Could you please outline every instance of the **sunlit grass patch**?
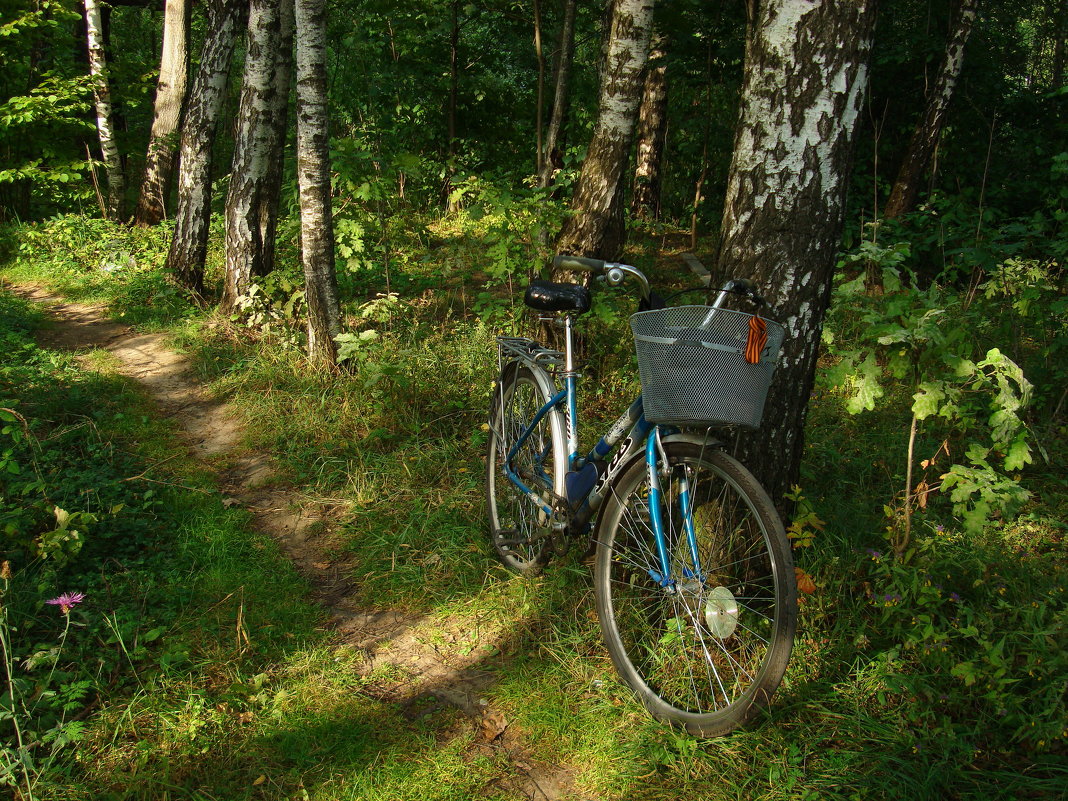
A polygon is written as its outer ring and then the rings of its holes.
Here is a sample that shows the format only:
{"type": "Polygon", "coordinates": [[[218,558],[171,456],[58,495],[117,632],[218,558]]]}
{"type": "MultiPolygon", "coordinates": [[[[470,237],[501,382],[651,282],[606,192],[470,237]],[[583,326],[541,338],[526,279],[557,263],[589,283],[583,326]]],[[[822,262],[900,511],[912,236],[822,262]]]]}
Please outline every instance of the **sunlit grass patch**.
{"type": "Polygon", "coordinates": [[[42,284],[70,301],[106,304],[115,319],[152,329],[165,328],[201,314],[189,294],[163,271],[172,228],[169,224],[151,227],[128,226],[82,215],[69,215],[19,226],[15,251],[0,267],[0,271],[7,280],[17,283],[42,284]]]}

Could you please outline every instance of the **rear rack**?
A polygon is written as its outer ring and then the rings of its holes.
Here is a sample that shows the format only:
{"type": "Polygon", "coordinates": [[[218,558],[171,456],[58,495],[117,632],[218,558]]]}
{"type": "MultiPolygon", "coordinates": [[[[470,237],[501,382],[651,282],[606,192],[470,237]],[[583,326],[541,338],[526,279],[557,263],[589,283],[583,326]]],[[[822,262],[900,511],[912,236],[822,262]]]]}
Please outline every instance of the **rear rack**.
{"type": "Polygon", "coordinates": [[[565,355],[559,351],[546,348],[535,341],[527,338],[498,336],[497,340],[499,352],[502,357],[514,358],[542,367],[562,367],[565,363],[565,355]]]}

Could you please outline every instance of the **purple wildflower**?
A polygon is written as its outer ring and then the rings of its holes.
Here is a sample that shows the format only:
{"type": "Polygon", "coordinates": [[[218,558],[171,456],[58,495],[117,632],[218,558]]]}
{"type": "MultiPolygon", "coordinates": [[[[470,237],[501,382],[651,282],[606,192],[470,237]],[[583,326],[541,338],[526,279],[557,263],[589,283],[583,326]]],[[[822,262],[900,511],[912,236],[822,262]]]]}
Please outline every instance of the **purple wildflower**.
{"type": "Polygon", "coordinates": [[[946,530],[945,529],[944,525],[940,524],[936,525],[935,530],[938,532],[943,532],[946,530]]]}
{"type": "Polygon", "coordinates": [[[878,551],[874,549],[870,548],[866,548],[865,551],[872,559],[877,561],[881,558],[882,554],[878,551]]]}
{"type": "Polygon", "coordinates": [[[67,616],[73,607],[82,601],[86,597],[84,593],[78,592],[72,593],[64,593],[56,598],[47,600],[45,604],[60,606],[61,613],[67,616]]]}
{"type": "Polygon", "coordinates": [[[959,602],[960,598],[959,594],[955,592],[951,592],[949,596],[950,600],[954,602],[959,602]]]}

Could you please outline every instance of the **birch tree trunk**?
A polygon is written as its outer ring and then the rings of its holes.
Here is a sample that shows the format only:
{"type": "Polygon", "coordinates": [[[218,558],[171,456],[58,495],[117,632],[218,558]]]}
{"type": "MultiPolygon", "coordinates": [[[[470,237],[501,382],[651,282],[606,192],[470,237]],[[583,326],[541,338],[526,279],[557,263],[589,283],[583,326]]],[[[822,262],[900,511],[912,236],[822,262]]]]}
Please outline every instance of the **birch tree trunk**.
{"type": "Polygon", "coordinates": [[[116,141],[113,123],[113,114],[104,45],[100,3],[96,0],[84,0],[87,26],[87,37],[90,71],[93,81],[94,100],[97,118],[97,126],[107,179],[108,188],[107,217],[113,220],[121,220],[123,216],[123,202],[125,187],[122,164],[116,141]]]}
{"type": "Polygon", "coordinates": [[[189,105],[182,130],[178,182],[178,204],[175,217],[175,228],[165,267],[177,276],[182,284],[199,294],[204,294],[203,277],[210,222],[213,148],[220,114],[225,97],[230,65],[237,33],[248,0],[213,0],[207,3],[207,32],[200,56],[200,64],[191,89],[189,105]]]}
{"type": "Polygon", "coordinates": [[[225,278],[220,307],[225,314],[235,310],[238,299],[247,294],[252,276],[266,273],[262,218],[263,192],[274,164],[276,135],[272,113],[276,111],[277,88],[274,79],[279,62],[281,30],[281,5],[293,0],[252,0],[249,13],[246,60],[236,127],[234,150],[225,214],[226,218],[225,278]]]}
{"type": "Polygon", "coordinates": [[[283,0],[279,5],[279,52],[274,74],[274,93],[270,115],[272,128],[267,146],[270,153],[268,162],[269,166],[259,198],[259,223],[263,254],[254,266],[254,275],[264,275],[274,269],[275,261],[277,225],[280,205],[290,96],[293,82],[294,21],[294,0],[283,0]]]}
{"type": "Polygon", "coordinates": [[[741,460],[761,479],[774,501],[781,504],[783,492],[796,482],[803,449],[803,432],[843,221],[856,127],[867,79],[876,0],[766,0],[761,3],[748,43],[740,112],[726,194],[718,268],[721,276],[754,278],[774,308],[773,316],[786,327],[786,337],[765,409],[762,428],[740,439],[741,460]]]}
{"type": "Polygon", "coordinates": [[[160,69],[154,105],[154,113],[139,200],[134,217],[135,224],[146,226],[158,224],[165,218],[165,191],[171,172],[177,143],[175,139],[186,94],[189,59],[188,43],[189,7],[187,0],[166,0],[164,12],[163,37],[160,69]]]}
{"type": "Polygon", "coordinates": [[[564,15],[562,20],[554,83],[553,107],[546,130],[538,185],[544,188],[552,184],[554,172],[562,167],[563,161],[561,154],[564,128],[568,110],[568,98],[575,43],[574,37],[576,10],[576,0],[564,0],[564,15]]]}
{"type": "Polygon", "coordinates": [[[566,221],[557,244],[557,252],[615,260],[621,251],[625,238],[622,203],[623,177],[627,170],[637,110],[641,98],[643,71],[648,55],[653,16],[654,0],[615,0],[612,10],[610,35],[601,83],[598,119],[576,188],[572,204],[573,215],[566,221]]]}
{"type": "Polygon", "coordinates": [[[332,220],[325,54],[326,46],[326,0],[296,0],[297,126],[297,154],[301,217],[301,241],[308,313],[308,351],[310,360],[315,364],[332,365],[336,363],[336,345],[334,339],[340,331],[340,310],[336,282],[332,220]]]}
{"type": "Polygon", "coordinates": [[[635,176],[631,204],[632,215],[637,218],[654,220],[659,218],[661,190],[661,164],[667,131],[667,98],[668,94],[666,42],[661,36],[654,42],[646,69],[641,104],[639,108],[635,176]]]}
{"type": "Polygon", "coordinates": [[[928,93],[925,112],[914,131],[883,213],[886,218],[897,217],[912,210],[916,203],[923,175],[931,163],[962,66],[965,45],[970,35],[976,15],[978,0],[958,0],[944,57],[936,82],[928,93]]]}

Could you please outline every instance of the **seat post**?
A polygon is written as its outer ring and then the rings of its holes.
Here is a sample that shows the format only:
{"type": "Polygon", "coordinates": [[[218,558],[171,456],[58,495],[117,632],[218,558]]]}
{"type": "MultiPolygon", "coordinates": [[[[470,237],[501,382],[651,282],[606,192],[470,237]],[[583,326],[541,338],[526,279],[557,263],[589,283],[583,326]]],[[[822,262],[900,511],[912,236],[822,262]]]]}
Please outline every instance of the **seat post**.
{"type": "Polygon", "coordinates": [[[573,470],[578,468],[579,454],[578,420],[577,399],[577,375],[574,370],[573,349],[574,344],[573,331],[573,319],[571,315],[564,315],[563,324],[565,336],[565,369],[564,376],[567,393],[567,411],[566,418],[569,460],[569,468],[573,470]]]}
{"type": "Polygon", "coordinates": [[[573,319],[570,315],[566,315],[563,319],[565,335],[565,369],[568,374],[574,372],[573,355],[573,319]]]}

